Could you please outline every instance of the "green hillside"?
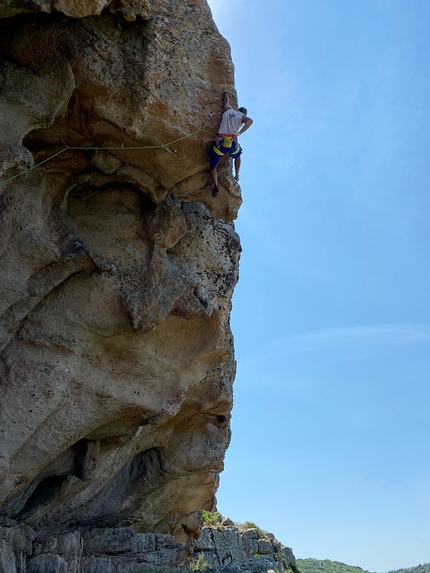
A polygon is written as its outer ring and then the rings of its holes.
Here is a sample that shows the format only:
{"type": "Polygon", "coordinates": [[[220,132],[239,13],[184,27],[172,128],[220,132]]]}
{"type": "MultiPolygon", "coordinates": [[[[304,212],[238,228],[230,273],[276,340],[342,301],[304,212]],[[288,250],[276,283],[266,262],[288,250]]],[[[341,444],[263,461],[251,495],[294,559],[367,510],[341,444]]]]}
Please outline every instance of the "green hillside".
{"type": "MultiPolygon", "coordinates": [[[[302,573],[371,573],[357,566],[352,566],[339,562],[328,560],[320,560],[312,558],[305,559],[297,559],[297,563],[301,572],[302,573]]],[[[400,569],[391,571],[387,573],[430,573],[430,563],[426,563],[418,566],[405,569],[400,569]]]]}
{"type": "Polygon", "coordinates": [[[391,573],[430,573],[430,563],[426,563],[422,565],[421,564],[415,567],[408,568],[404,569],[400,569],[395,571],[388,572],[391,573]]]}
{"type": "Polygon", "coordinates": [[[348,565],[340,562],[328,560],[322,560],[311,558],[305,559],[297,559],[297,563],[302,573],[371,573],[357,566],[348,565]]]}

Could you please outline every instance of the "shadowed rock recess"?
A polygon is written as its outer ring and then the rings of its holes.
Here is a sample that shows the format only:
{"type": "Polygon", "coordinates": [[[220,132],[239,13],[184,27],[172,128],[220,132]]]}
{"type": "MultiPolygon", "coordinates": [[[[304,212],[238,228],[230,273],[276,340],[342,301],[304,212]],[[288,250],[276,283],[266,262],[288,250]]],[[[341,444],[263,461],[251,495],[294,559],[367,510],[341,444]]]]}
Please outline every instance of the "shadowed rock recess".
{"type": "Polygon", "coordinates": [[[200,535],[199,509],[214,509],[219,476],[230,437],[230,416],[235,365],[229,320],[232,293],[238,277],[239,241],[232,224],[241,202],[240,189],[232,177],[229,163],[220,169],[220,195],[213,200],[207,165],[211,134],[201,130],[212,111],[206,130],[215,133],[220,116],[222,91],[235,89],[229,45],[219,34],[205,0],[0,0],[0,277],[0,571],[49,571],[49,558],[60,573],[78,570],[74,554],[92,556],[93,536],[126,535],[133,553],[154,552],[156,546],[170,547],[175,564],[181,561],[175,542],[200,535]],[[159,146],[137,150],[121,148],[159,146]],[[36,169],[25,170],[50,158],[36,169]]]}

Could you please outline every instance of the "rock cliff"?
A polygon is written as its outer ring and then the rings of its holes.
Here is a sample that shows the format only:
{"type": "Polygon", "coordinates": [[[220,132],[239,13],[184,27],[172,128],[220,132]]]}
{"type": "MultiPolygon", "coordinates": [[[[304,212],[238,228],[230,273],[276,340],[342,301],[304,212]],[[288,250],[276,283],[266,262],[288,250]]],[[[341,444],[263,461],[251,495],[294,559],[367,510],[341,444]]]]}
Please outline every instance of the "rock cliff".
{"type": "Polygon", "coordinates": [[[207,166],[208,149],[220,117],[222,91],[235,89],[229,46],[219,34],[204,0],[0,0],[0,166],[3,178],[0,187],[0,511],[0,526],[31,527],[35,536],[59,535],[98,528],[131,527],[138,533],[174,534],[177,540],[200,535],[199,508],[213,509],[219,474],[230,437],[229,424],[235,366],[229,320],[232,292],[236,282],[240,245],[232,223],[241,204],[240,189],[233,179],[229,164],[220,169],[220,195],[213,200],[207,166]]]}
{"type": "Polygon", "coordinates": [[[282,545],[272,534],[255,527],[244,527],[235,525],[229,520],[224,520],[222,525],[203,527],[201,538],[197,540],[190,539],[188,543],[188,558],[184,561],[184,544],[175,543],[174,537],[166,534],[138,533],[129,528],[94,528],[82,532],[78,530],[54,535],[39,535],[27,525],[19,525],[12,527],[0,527],[0,573],[187,573],[193,572],[223,573],[300,573],[291,549],[282,545]]]}
{"type": "Polygon", "coordinates": [[[203,527],[201,537],[197,540],[190,541],[190,552],[194,563],[204,563],[207,567],[220,573],[258,572],[277,571],[281,573],[285,571],[293,572],[292,567],[295,563],[295,557],[291,548],[285,546],[278,541],[272,533],[264,531],[257,527],[242,526],[235,524],[230,519],[221,519],[219,525],[207,525],[203,527]]]}

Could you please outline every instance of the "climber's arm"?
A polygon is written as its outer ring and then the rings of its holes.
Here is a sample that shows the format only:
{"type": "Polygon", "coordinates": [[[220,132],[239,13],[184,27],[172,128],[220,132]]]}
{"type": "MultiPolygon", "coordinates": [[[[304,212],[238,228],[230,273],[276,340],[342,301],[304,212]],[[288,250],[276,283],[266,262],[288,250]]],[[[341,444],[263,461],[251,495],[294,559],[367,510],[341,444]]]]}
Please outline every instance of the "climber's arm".
{"type": "Polygon", "coordinates": [[[239,132],[238,131],[237,135],[241,135],[253,124],[253,120],[251,118],[247,116],[243,116],[242,121],[243,121],[243,125],[239,132]]]}
{"type": "Polygon", "coordinates": [[[223,97],[223,104],[224,112],[231,108],[231,105],[229,99],[229,92],[224,92],[223,97]]]}

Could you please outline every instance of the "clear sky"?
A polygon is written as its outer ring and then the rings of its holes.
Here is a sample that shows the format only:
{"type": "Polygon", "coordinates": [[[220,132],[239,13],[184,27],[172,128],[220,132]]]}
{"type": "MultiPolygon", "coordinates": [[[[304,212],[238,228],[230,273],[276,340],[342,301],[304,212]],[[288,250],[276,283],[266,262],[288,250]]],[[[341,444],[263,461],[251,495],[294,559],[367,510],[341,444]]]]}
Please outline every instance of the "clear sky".
{"type": "Polygon", "coordinates": [[[209,0],[219,29],[231,44],[240,104],[246,107],[255,124],[240,140],[244,150],[241,183],[244,201],[236,226],[243,244],[239,283],[235,292],[232,322],[238,366],[232,424],[233,434],[218,495],[218,510],[236,521],[252,520],[294,549],[296,557],[328,558],[380,572],[430,562],[430,383],[430,192],[430,0],[209,0]]]}

